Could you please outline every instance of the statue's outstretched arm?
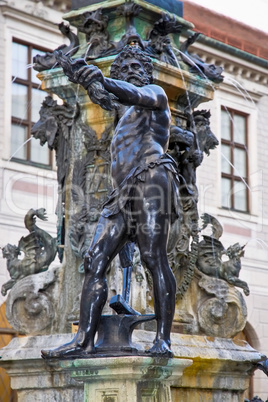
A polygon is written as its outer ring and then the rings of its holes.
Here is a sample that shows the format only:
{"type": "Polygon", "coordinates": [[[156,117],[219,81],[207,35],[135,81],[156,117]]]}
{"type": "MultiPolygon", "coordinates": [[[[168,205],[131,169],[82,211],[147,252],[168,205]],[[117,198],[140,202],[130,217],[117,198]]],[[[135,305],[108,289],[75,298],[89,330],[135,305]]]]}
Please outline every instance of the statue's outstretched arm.
{"type": "Polygon", "coordinates": [[[101,83],[106,90],[116,96],[119,102],[127,106],[136,105],[151,109],[165,109],[167,106],[167,97],[163,89],[156,85],[146,85],[142,87],[138,87],[134,85],[124,81],[107,78],[104,77],[100,69],[96,66],[83,64],[81,60],[77,60],[71,64],[73,64],[72,72],[65,70],[70,80],[83,86],[86,90],[90,91],[91,86],[97,82],[101,83]]]}
{"type": "Polygon", "coordinates": [[[109,92],[114,94],[118,98],[119,102],[123,104],[128,106],[135,105],[150,109],[166,109],[168,102],[167,97],[164,91],[160,86],[154,85],[147,85],[140,87],[138,87],[130,83],[124,81],[105,78],[103,84],[105,89],[109,92]]]}
{"type": "Polygon", "coordinates": [[[161,87],[154,85],[146,85],[142,87],[138,87],[130,83],[124,81],[107,78],[104,77],[100,69],[93,65],[81,66],[73,75],[72,80],[82,85],[85,89],[89,90],[92,85],[97,82],[100,82],[108,92],[114,94],[120,103],[128,106],[135,105],[150,109],[165,109],[167,106],[167,97],[164,91],[161,87]]]}
{"type": "MultiPolygon", "coordinates": [[[[167,97],[163,89],[156,85],[146,85],[142,87],[138,87],[127,82],[108,78],[105,78],[99,68],[93,65],[87,65],[83,59],[72,60],[64,55],[58,55],[58,60],[63,68],[70,81],[82,85],[88,92],[90,97],[92,98],[92,85],[96,86],[97,83],[101,84],[108,93],[115,95],[117,101],[127,106],[136,105],[150,109],[159,109],[161,110],[166,109],[168,102],[167,97]]],[[[103,106],[101,102],[96,102],[94,103],[98,103],[103,106]]],[[[99,92],[100,88],[95,88],[99,92]]]]}
{"type": "Polygon", "coordinates": [[[93,65],[87,65],[84,59],[72,59],[68,56],[64,55],[59,51],[54,54],[56,54],[57,60],[62,67],[65,74],[71,82],[82,85],[87,91],[90,98],[92,102],[100,105],[104,109],[110,111],[118,107],[117,98],[112,94],[107,91],[103,86],[104,77],[100,69],[93,65]]]}

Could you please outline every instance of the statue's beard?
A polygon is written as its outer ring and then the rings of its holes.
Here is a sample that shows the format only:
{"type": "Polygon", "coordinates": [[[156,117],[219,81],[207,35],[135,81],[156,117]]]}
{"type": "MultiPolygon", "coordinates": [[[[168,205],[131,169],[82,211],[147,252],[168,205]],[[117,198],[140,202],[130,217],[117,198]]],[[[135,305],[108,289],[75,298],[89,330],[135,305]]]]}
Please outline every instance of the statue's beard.
{"type": "Polygon", "coordinates": [[[149,84],[149,80],[147,76],[148,75],[133,74],[126,77],[125,81],[130,83],[134,85],[139,87],[142,86],[147,85],[149,84]]]}

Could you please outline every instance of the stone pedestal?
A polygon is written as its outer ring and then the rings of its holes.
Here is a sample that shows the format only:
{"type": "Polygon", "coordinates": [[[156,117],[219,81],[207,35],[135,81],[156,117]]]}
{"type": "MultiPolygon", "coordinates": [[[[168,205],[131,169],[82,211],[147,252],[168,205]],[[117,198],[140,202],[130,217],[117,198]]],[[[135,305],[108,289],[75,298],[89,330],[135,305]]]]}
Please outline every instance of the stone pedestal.
{"type": "Polygon", "coordinates": [[[18,338],[14,338],[8,346],[1,350],[1,366],[5,368],[11,379],[11,387],[18,391],[18,402],[71,402],[75,401],[102,402],[138,402],[142,401],[151,402],[157,401],[166,402],[171,401],[171,386],[178,382],[182,376],[184,369],[192,364],[192,359],[169,359],[133,356],[92,358],[90,359],[58,360],[45,361],[41,357],[40,349],[59,345],[71,340],[72,334],[18,338]]]}
{"type": "Polygon", "coordinates": [[[66,370],[67,369],[71,370],[73,378],[84,382],[84,402],[101,402],[105,401],[114,402],[139,402],[141,401],[152,402],[156,401],[167,402],[171,401],[171,385],[179,380],[182,376],[184,369],[192,364],[192,360],[188,359],[163,359],[148,357],[127,356],[125,357],[114,357],[91,359],[84,359],[62,362],[61,367],[66,370]]]}
{"type": "MultiPolygon", "coordinates": [[[[40,350],[56,347],[71,340],[72,334],[55,335],[15,338],[4,348],[0,352],[1,357],[0,364],[7,372],[11,379],[11,387],[18,391],[18,402],[79,402],[83,400],[93,402],[138,402],[142,401],[151,402],[159,401],[164,402],[183,402],[196,401],[209,402],[213,401],[238,402],[244,402],[244,392],[249,386],[249,379],[256,366],[256,362],[265,359],[261,354],[249,346],[247,342],[228,339],[194,335],[172,334],[172,349],[174,353],[174,359],[157,359],[149,357],[133,356],[68,360],[45,361],[41,357],[40,350]]],[[[147,331],[135,330],[133,334],[133,343],[141,350],[151,347],[155,334],[147,331]]]]}
{"type": "Polygon", "coordinates": [[[71,376],[70,370],[60,368],[60,361],[48,363],[41,358],[41,349],[51,347],[56,343],[58,345],[71,340],[72,334],[65,335],[43,336],[15,338],[4,348],[0,352],[1,359],[0,364],[7,372],[11,380],[11,388],[17,391],[19,402],[78,402],[83,401],[83,384],[75,381],[71,376]]]}

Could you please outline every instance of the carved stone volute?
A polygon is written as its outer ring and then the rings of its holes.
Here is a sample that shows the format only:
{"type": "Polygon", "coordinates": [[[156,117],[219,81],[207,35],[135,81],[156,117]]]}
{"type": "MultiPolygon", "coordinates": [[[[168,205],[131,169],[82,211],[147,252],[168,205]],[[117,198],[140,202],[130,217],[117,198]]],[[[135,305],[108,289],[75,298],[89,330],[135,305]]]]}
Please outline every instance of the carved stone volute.
{"type": "Polygon", "coordinates": [[[58,302],[59,292],[59,280],[60,268],[54,267],[45,272],[34,275],[31,275],[23,279],[14,285],[7,298],[6,303],[6,316],[9,323],[18,333],[23,334],[39,335],[57,332],[57,328],[58,312],[55,306],[58,302]]]}

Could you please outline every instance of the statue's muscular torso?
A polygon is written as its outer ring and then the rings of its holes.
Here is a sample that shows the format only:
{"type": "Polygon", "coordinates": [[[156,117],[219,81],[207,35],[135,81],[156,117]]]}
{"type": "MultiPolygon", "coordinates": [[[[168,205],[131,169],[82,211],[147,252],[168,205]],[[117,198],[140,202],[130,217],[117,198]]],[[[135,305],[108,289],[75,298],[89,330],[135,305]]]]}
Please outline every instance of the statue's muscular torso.
{"type": "Polygon", "coordinates": [[[154,161],[167,151],[169,136],[170,113],[167,103],[163,108],[159,107],[153,109],[142,106],[132,106],[128,108],[121,118],[116,128],[111,147],[112,157],[112,177],[116,188],[129,173],[133,167],[143,165],[154,161]]]}

